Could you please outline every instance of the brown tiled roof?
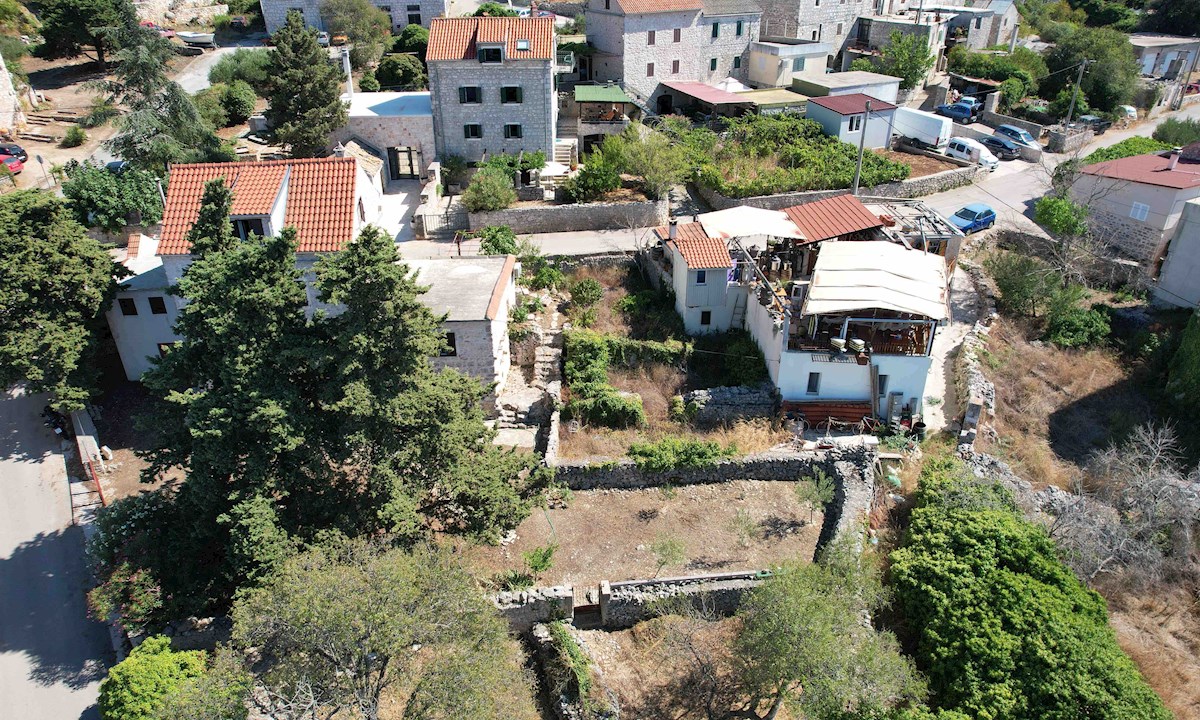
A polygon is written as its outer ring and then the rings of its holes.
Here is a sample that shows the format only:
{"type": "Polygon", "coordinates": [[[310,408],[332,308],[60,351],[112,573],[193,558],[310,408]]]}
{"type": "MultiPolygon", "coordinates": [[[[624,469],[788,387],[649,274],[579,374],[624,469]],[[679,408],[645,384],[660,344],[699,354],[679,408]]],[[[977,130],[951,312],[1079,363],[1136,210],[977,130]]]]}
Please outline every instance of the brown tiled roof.
{"type": "Polygon", "coordinates": [[[352,239],[355,213],[356,161],[352,158],[331,158],[172,165],[170,171],[158,255],[185,255],[191,250],[185,236],[198,216],[205,182],[222,177],[233,192],[232,215],[268,215],[286,180],[284,225],[297,228],[299,252],[330,252],[339,250],[352,239]]]}
{"type": "Polygon", "coordinates": [[[861,93],[850,93],[850,94],[815,97],[810,98],[809,102],[830,110],[840,115],[860,114],[865,112],[865,103],[870,100],[872,112],[879,111],[894,110],[898,106],[861,93]]]}
{"type": "Polygon", "coordinates": [[[486,313],[486,319],[493,320],[499,317],[499,312],[505,292],[510,281],[511,281],[516,262],[516,257],[512,255],[508,255],[493,290],[486,313]]]}
{"type": "Polygon", "coordinates": [[[670,12],[702,9],[703,5],[702,0],[617,0],[617,4],[621,11],[626,15],[670,12]]]}
{"type": "Polygon", "coordinates": [[[709,237],[700,222],[678,224],[675,241],[669,240],[669,229],[666,225],[655,228],[656,235],[662,240],[667,241],[667,245],[678,250],[689,269],[705,269],[728,268],[733,266],[727,246],[723,240],[709,237]]]}
{"type": "Polygon", "coordinates": [[[854,232],[882,227],[882,223],[878,217],[872,213],[853,195],[847,194],[784,209],[784,211],[810,243],[838,237],[854,232]]]}
{"type": "Polygon", "coordinates": [[[451,60],[476,60],[476,43],[500,43],[505,45],[505,57],[513,60],[534,59],[554,59],[554,19],[549,17],[531,18],[507,17],[468,17],[464,18],[436,18],[431,21],[426,61],[451,60]],[[518,40],[529,40],[529,49],[517,50],[518,40]]]}
{"type": "Polygon", "coordinates": [[[1191,161],[1181,157],[1174,170],[1170,170],[1170,155],[1148,154],[1106,161],[1085,166],[1081,171],[1086,174],[1182,190],[1200,187],[1200,162],[1191,161]]]}

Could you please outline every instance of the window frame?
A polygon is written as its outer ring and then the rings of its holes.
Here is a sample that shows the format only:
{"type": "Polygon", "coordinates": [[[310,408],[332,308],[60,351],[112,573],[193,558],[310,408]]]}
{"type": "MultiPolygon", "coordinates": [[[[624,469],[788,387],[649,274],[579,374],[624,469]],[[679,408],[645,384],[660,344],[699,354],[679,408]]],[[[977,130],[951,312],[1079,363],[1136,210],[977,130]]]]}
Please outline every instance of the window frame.
{"type": "Polygon", "coordinates": [[[805,68],[806,62],[806,57],[797,57],[792,59],[792,72],[803,72],[805,68]],[[800,65],[797,68],[797,62],[800,65]]]}
{"type": "Polygon", "coordinates": [[[483,94],[481,86],[459,86],[459,103],[466,105],[480,105],[483,101],[483,94]],[[468,91],[474,91],[475,100],[471,100],[467,99],[468,91]]]}
{"type": "Polygon", "coordinates": [[[502,64],[504,60],[503,47],[482,47],[477,49],[477,59],[480,64],[502,64]],[[492,57],[496,57],[493,61],[492,57]]]}
{"type": "Polygon", "coordinates": [[[744,21],[738,20],[735,24],[735,36],[739,37],[743,36],[744,32],[744,21]]]}
{"type": "Polygon", "coordinates": [[[654,46],[656,43],[656,30],[649,30],[647,33],[647,46],[654,46]]]}
{"type": "Polygon", "coordinates": [[[710,58],[709,65],[709,72],[716,72],[718,68],[718,58],[710,58]]]}
{"type": "Polygon", "coordinates": [[[695,271],[695,285],[699,286],[703,286],[707,284],[707,269],[699,269],[695,271]]]}
{"type": "Polygon", "coordinates": [[[883,398],[887,395],[889,376],[888,374],[879,374],[877,377],[877,397],[883,398]]]}
{"type": "Polygon", "coordinates": [[[700,313],[699,325],[704,326],[712,326],[712,310],[702,310],[700,313]]]}
{"type": "Polygon", "coordinates": [[[523,87],[518,85],[507,85],[500,88],[500,100],[501,104],[523,104],[523,87]],[[516,90],[516,100],[506,99],[506,92],[516,90]]]}
{"type": "Polygon", "coordinates": [[[711,25],[711,39],[718,39],[720,36],[720,22],[713,22],[711,25]]]}
{"type": "Polygon", "coordinates": [[[1150,211],[1150,206],[1147,204],[1134,201],[1131,205],[1129,217],[1140,222],[1146,222],[1150,211]]]}
{"type": "Polygon", "coordinates": [[[864,114],[860,113],[851,115],[849,119],[848,132],[860,132],[863,125],[864,114]]]}
{"type": "Polygon", "coordinates": [[[483,131],[482,124],[478,123],[467,123],[463,125],[464,137],[465,140],[481,140],[483,137],[483,131]],[[470,128],[478,128],[478,135],[472,135],[469,131],[470,128]]]}
{"type": "Polygon", "coordinates": [[[672,60],[672,68],[671,70],[672,74],[678,74],[680,71],[680,60],[672,60]]]}
{"type": "Polygon", "coordinates": [[[408,24],[422,25],[422,17],[420,13],[408,13],[407,16],[408,24]]]}
{"type": "Polygon", "coordinates": [[[655,63],[651,62],[647,63],[646,72],[646,77],[654,77],[655,67],[655,63]]]}
{"type": "Polygon", "coordinates": [[[820,389],[821,373],[817,372],[809,372],[807,378],[805,395],[820,395],[820,389]]]}
{"type": "Polygon", "coordinates": [[[736,56],[733,58],[732,69],[736,70],[741,68],[742,64],[741,63],[742,59],[740,56],[736,56]]]}
{"type": "Polygon", "coordinates": [[[504,139],[523,139],[523,126],[519,123],[506,123],[504,126],[504,139]],[[512,134],[514,130],[515,128],[515,134],[512,134]]]}
{"type": "Polygon", "coordinates": [[[681,28],[675,28],[673,31],[673,42],[677,43],[681,42],[682,30],[681,28]]]}
{"type": "Polygon", "coordinates": [[[164,315],[168,314],[165,297],[159,296],[152,296],[148,298],[148,302],[150,309],[152,315],[164,315]]]}
{"type": "Polygon", "coordinates": [[[118,298],[118,306],[123,317],[135,317],[139,314],[136,302],[134,298],[118,298]]]}

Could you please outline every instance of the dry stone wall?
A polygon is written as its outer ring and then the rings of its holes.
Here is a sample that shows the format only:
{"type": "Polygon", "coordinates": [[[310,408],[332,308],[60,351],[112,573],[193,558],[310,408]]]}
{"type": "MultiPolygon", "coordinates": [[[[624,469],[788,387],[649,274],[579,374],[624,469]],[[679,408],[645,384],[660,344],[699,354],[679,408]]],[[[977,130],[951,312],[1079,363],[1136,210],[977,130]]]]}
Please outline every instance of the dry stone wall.
{"type": "Polygon", "coordinates": [[[701,427],[710,427],[725,423],[732,423],[743,419],[771,417],[775,414],[776,404],[776,394],[770,385],[762,387],[747,387],[743,386],[717,387],[693,391],[684,394],[682,398],[687,406],[695,409],[694,423],[701,427]]]}
{"type": "MultiPolygon", "coordinates": [[[[621,229],[665,225],[668,219],[669,205],[666,200],[655,201],[648,200],[640,202],[612,203],[596,203],[511,207],[503,210],[469,213],[469,228],[475,230],[488,226],[507,225],[518,233],[540,233],[621,229]]],[[[554,248],[547,248],[548,254],[554,254],[554,248]]]]}
{"type": "Polygon", "coordinates": [[[728,616],[735,613],[746,590],[755,587],[766,575],[757,571],[612,583],[605,581],[600,584],[600,608],[603,627],[610,629],[621,629],[631,627],[649,616],[655,602],[680,595],[688,597],[698,609],[703,601],[704,607],[719,616],[728,616]]]}
{"type": "Polygon", "coordinates": [[[763,480],[790,481],[810,475],[819,467],[830,473],[835,471],[829,453],[801,452],[788,444],[765,452],[718,461],[710,466],[695,468],[677,468],[664,472],[650,472],[641,470],[630,459],[601,463],[582,461],[560,462],[556,468],[555,480],[573,490],[614,489],[639,489],[672,485],[708,484],[738,480],[763,480]]]}

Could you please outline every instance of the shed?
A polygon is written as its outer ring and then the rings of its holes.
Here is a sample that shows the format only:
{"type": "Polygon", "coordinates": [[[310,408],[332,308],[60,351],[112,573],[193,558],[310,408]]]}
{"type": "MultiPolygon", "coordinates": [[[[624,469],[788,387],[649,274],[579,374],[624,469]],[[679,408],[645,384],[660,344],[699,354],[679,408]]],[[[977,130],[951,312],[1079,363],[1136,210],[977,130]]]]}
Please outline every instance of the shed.
{"type": "Polygon", "coordinates": [[[792,82],[792,89],[810,97],[831,96],[861,93],[876,99],[892,103],[897,102],[901,78],[867,71],[848,71],[836,73],[831,73],[818,77],[795,77],[792,82]]]}
{"type": "Polygon", "coordinates": [[[756,111],[762,115],[768,115],[789,112],[802,115],[806,112],[808,97],[784,88],[767,88],[769,89],[752,90],[736,93],[752,103],[756,111]]]}
{"type": "Polygon", "coordinates": [[[861,141],[866,148],[881,148],[889,145],[893,130],[895,105],[861,93],[810,98],[807,108],[807,116],[821,125],[825,134],[842,141],[857,145],[861,141]],[[868,113],[867,104],[871,107],[868,113]]]}

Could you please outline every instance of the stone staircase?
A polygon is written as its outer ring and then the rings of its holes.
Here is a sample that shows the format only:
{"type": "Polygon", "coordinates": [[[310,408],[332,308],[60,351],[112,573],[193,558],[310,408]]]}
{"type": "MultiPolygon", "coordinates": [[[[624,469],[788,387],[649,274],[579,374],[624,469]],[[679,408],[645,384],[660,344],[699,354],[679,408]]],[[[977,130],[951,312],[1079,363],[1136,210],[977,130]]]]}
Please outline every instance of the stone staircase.
{"type": "Polygon", "coordinates": [[[564,138],[560,136],[555,140],[554,147],[554,154],[553,161],[570,166],[578,161],[578,139],[573,137],[571,138],[564,138]]]}

